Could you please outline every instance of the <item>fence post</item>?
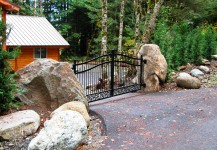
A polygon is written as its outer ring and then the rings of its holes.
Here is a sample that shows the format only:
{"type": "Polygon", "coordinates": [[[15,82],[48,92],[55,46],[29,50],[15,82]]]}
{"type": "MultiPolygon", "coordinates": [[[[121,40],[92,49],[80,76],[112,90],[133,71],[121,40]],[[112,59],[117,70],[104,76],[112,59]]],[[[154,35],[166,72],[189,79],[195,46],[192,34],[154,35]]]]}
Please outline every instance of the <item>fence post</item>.
{"type": "Polygon", "coordinates": [[[111,89],[110,94],[112,96],[114,96],[114,71],[115,59],[114,61],[115,55],[115,50],[112,50],[110,57],[111,57],[111,70],[110,71],[111,73],[110,77],[111,75],[110,89],[111,89]]]}
{"type": "Polygon", "coordinates": [[[75,75],[76,73],[76,60],[74,60],[73,67],[72,68],[74,72],[75,75]]]}
{"type": "Polygon", "coordinates": [[[146,87],[146,85],[144,81],[144,64],[146,64],[146,60],[143,60],[143,56],[141,54],[140,61],[140,86],[145,87],[146,87]]]}

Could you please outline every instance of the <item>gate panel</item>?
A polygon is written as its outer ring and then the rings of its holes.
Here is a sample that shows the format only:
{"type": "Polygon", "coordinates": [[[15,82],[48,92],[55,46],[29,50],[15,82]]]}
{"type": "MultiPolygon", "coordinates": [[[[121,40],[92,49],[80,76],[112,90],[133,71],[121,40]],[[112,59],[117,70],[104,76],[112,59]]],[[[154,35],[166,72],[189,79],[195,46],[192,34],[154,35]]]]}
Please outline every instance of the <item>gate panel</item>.
{"type": "Polygon", "coordinates": [[[74,72],[83,86],[89,102],[95,101],[127,93],[136,91],[141,89],[141,86],[144,86],[143,77],[142,78],[143,72],[143,65],[144,61],[143,61],[142,57],[139,59],[130,57],[126,55],[120,54],[115,54],[114,49],[111,53],[97,57],[88,61],[84,62],[74,62],[73,67],[74,72]]]}

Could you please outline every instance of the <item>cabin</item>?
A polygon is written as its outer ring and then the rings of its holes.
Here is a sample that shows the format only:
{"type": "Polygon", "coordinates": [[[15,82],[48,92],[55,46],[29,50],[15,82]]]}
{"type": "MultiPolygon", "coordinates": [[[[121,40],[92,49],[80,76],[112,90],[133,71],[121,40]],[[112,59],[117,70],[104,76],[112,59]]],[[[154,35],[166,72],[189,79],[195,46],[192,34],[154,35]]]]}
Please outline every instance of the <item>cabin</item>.
{"type": "Polygon", "coordinates": [[[7,24],[6,39],[6,50],[11,51],[15,50],[18,46],[21,52],[20,56],[14,59],[10,60],[12,69],[16,71],[24,67],[36,59],[50,58],[59,61],[60,59],[60,51],[62,48],[66,48],[70,45],[51,24],[45,17],[15,15],[5,14],[6,24],[7,24]]]}
{"type": "Polygon", "coordinates": [[[61,48],[65,48],[69,46],[69,44],[60,34],[50,23],[45,17],[28,16],[12,15],[7,14],[6,17],[6,23],[8,27],[7,29],[6,46],[8,51],[13,51],[18,46],[21,51],[21,55],[13,60],[10,60],[11,64],[12,62],[11,67],[16,71],[22,68],[36,59],[50,58],[59,61],[60,59],[60,50],[61,48]]]}

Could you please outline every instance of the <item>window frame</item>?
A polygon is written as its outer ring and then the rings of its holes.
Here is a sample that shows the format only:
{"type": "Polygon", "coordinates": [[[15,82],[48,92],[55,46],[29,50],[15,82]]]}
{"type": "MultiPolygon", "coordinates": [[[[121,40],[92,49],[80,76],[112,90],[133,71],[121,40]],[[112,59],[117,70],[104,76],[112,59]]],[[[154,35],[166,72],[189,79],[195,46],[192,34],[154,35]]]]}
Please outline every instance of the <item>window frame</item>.
{"type": "Polygon", "coordinates": [[[38,48],[34,48],[33,55],[34,55],[34,59],[46,59],[47,57],[47,48],[44,48],[40,47],[38,48]],[[36,50],[40,50],[40,55],[39,53],[40,57],[38,58],[36,58],[36,53],[35,55],[36,50]],[[42,58],[42,50],[45,50],[46,54],[45,58],[42,58]]]}

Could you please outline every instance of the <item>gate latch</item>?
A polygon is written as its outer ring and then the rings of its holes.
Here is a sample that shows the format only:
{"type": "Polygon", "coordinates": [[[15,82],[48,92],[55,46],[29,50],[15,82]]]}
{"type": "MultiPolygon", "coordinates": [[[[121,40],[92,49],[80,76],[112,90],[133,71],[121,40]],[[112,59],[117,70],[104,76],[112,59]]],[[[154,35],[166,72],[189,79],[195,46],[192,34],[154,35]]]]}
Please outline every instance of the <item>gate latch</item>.
{"type": "Polygon", "coordinates": [[[143,59],[143,63],[146,64],[147,62],[147,60],[145,59],[143,59]]]}

